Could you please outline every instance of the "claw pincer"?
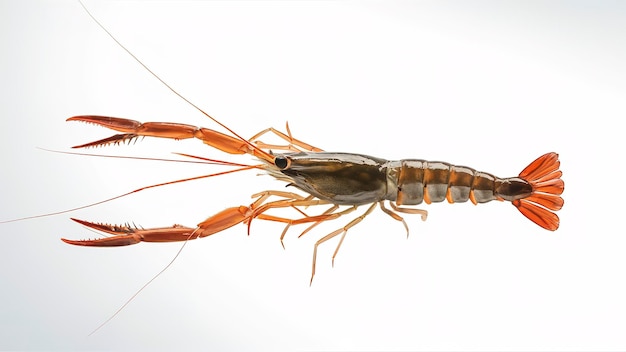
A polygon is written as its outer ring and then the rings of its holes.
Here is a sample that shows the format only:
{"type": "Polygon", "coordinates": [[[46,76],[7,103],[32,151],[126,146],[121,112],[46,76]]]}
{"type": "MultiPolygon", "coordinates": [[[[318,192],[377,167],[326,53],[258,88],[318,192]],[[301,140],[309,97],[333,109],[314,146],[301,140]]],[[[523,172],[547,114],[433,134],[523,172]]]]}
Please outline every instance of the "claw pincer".
{"type": "Polygon", "coordinates": [[[85,246],[107,247],[112,246],[123,246],[135,244],[142,242],[171,242],[191,240],[208,236],[224,230],[248,219],[251,214],[248,207],[241,206],[229,208],[215,215],[210,217],[201,223],[195,228],[187,227],[176,224],[170,227],[152,228],[145,229],[126,225],[113,225],[90,222],[73,218],[70,219],[89,228],[112,235],[112,236],[99,239],[85,240],[70,240],[62,238],[65,243],[76,245],[85,246]]]}

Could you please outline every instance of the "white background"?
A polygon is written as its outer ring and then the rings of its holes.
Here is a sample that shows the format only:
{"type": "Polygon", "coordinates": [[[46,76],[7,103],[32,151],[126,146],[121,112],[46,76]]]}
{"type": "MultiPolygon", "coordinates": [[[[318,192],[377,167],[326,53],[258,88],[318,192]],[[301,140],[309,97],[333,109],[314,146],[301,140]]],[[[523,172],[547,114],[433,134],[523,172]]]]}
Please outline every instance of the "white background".
{"type": "MultiPolygon", "coordinates": [[[[288,120],[294,136],[330,151],[358,152],[391,159],[420,158],[460,163],[501,176],[514,176],[533,159],[549,150],[559,152],[566,185],[560,229],[553,233],[538,228],[507,203],[427,205],[431,217],[423,224],[416,215],[406,217],[412,232],[407,240],[402,226],[378,210],[349,232],[332,269],[330,263],[336,240],[320,247],[317,277],[308,287],[313,242],[348,221],[338,220],[297,240],[297,227],[288,234],[283,251],[278,239],[283,226],[256,221],[248,238],[244,225],[187,245],[175,263],[105,327],[89,338],[88,334],[173,258],[181,244],[142,244],[121,248],[83,248],[66,245],[58,239],[96,236],[68,218],[117,223],[132,222],[147,227],[181,223],[191,226],[227,207],[250,203],[249,195],[267,189],[283,189],[283,183],[249,172],[152,190],[70,214],[0,224],[0,349],[410,350],[626,350],[626,242],[623,223],[623,121],[626,111],[626,7],[623,2],[308,2],[107,2],[89,2],[86,7],[129,49],[181,93],[245,137],[288,120]]],[[[216,128],[214,124],[173,95],[108,38],[75,1],[1,1],[0,6],[1,47],[0,66],[1,220],[62,210],[98,201],[147,185],[217,171],[217,167],[62,155],[43,151],[35,147],[69,151],[71,146],[112,135],[105,129],[63,121],[74,114],[101,114],[147,121],[171,121],[216,128]]],[[[170,157],[173,151],[241,161],[192,141],[145,140],[136,144],[94,150],[115,155],[170,157]]]]}

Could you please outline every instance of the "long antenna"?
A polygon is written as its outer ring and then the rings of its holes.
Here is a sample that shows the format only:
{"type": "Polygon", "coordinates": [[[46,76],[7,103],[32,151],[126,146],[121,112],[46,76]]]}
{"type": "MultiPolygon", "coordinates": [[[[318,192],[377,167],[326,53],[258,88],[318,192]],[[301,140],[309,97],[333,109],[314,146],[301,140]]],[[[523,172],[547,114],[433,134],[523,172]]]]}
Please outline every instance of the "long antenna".
{"type": "MultiPolygon", "coordinates": [[[[211,116],[179,93],[157,75],[114,37],[90,12],[86,7],[81,0],[78,1],[87,13],[98,25],[104,31],[125,51],[146,70],[172,92],[184,101],[196,109],[216,123],[247,144],[254,150],[258,152],[267,160],[273,160],[273,156],[257,147],[211,116]]],[[[95,203],[87,206],[91,206],[116,199],[127,195],[133,193],[150,188],[159,187],[165,185],[221,175],[259,167],[259,165],[246,165],[226,162],[189,155],[181,153],[175,153],[179,155],[203,160],[210,163],[220,163],[224,165],[238,166],[237,169],[197,177],[193,177],[144,187],[104,201],[95,203]]],[[[98,331],[114,318],[140,293],[171,266],[181,253],[188,241],[187,239],[182,245],[170,262],[166,265],[129,298],[126,302],[107,319],[93,330],[89,335],[90,336],[98,331]]],[[[197,230],[197,228],[188,237],[189,240],[197,230]]],[[[84,207],[68,210],[71,211],[84,208],[84,207]]]]}
{"type": "Polygon", "coordinates": [[[259,165],[247,165],[234,169],[210,174],[192,177],[160,183],[142,187],[110,198],[106,199],[82,206],[64,210],[38,215],[24,217],[10,220],[0,221],[0,224],[20,221],[45,217],[67,213],[73,212],[79,210],[88,208],[115,200],[141,191],[149,189],[168,185],[213,177],[256,168],[259,168],[259,165]]]}
{"type": "Polygon", "coordinates": [[[265,159],[269,161],[275,159],[272,155],[260,149],[238,134],[215,118],[211,116],[195,104],[183,96],[162,79],[145,64],[139,59],[119,41],[95,18],[83,3],[82,0],[78,1],[87,13],[100,28],[127,53],[138,63],[154,77],[172,92],[184,101],[196,109],[204,115],[225,129],[233,135],[250,146],[253,149],[263,155],[265,159]]]}

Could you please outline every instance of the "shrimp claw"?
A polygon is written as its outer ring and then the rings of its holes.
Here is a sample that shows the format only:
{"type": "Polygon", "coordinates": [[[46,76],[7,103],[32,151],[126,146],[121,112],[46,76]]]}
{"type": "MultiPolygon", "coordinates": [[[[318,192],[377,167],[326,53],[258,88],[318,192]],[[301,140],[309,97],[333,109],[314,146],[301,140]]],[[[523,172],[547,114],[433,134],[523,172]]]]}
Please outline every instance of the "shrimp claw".
{"type": "Polygon", "coordinates": [[[200,139],[203,143],[227,153],[232,154],[243,154],[247,153],[260,158],[268,162],[273,162],[273,157],[267,153],[256,147],[248,141],[239,139],[207,128],[178,123],[164,122],[147,122],[143,123],[129,119],[105,116],[91,115],[81,115],[68,118],[66,121],[77,121],[94,124],[124,133],[115,135],[104,139],[72,147],[75,148],[84,148],[104,146],[112,144],[117,144],[132,141],[139,137],[154,137],[176,139],[176,140],[194,138],[200,139]]]}
{"type": "Polygon", "coordinates": [[[191,240],[208,236],[216,233],[238,224],[250,218],[252,214],[250,208],[243,206],[226,209],[200,223],[196,228],[192,228],[179,225],[174,225],[170,227],[152,228],[146,229],[135,227],[128,225],[113,225],[90,222],[73,218],[72,220],[92,229],[113,235],[114,236],[99,239],[85,240],[69,240],[62,237],[63,242],[74,245],[103,247],[132,245],[141,242],[171,242],[191,240]]]}
{"type": "Polygon", "coordinates": [[[245,223],[250,227],[252,219],[256,218],[264,220],[280,222],[291,225],[332,220],[343,215],[347,212],[327,213],[314,216],[308,216],[298,219],[290,219],[264,214],[267,210],[279,208],[287,208],[326,204],[322,201],[299,197],[299,195],[276,191],[268,191],[258,194],[258,199],[248,206],[230,207],[208,218],[193,228],[180,225],[174,225],[170,227],[150,228],[146,229],[128,225],[113,225],[90,222],[73,218],[72,220],[87,227],[113,236],[99,239],[85,240],[70,240],[62,238],[65,243],[76,245],[101,247],[130,245],[142,242],[171,242],[192,240],[209,236],[222,231],[240,223],[245,223]],[[266,203],[268,197],[277,195],[291,197],[266,203]]]}

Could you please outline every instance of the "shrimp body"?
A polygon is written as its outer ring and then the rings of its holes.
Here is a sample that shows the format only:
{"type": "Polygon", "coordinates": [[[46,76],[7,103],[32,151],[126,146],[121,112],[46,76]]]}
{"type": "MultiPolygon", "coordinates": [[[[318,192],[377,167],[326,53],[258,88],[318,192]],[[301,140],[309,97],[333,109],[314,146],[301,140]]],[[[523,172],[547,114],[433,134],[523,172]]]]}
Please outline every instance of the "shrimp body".
{"type": "Polygon", "coordinates": [[[251,204],[231,207],[211,216],[193,227],[177,226],[153,228],[140,228],[127,225],[112,225],[72,219],[85,226],[100,231],[111,236],[92,240],[73,240],[62,238],[68,244],[83,246],[123,246],[146,242],[163,242],[186,241],[209,236],[241,223],[247,224],[249,234],[251,221],[255,219],[279,222],[285,225],[280,241],[292,225],[309,224],[301,236],[320,223],[336,219],[354,211],[360,206],[369,205],[365,212],[342,227],[320,238],[314,245],[312,279],[315,272],[316,253],[319,245],[341,234],[334,258],[348,230],[359,223],[378,206],[392,218],[403,223],[408,232],[408,225],[398,213],[419,214],[426,221],[427,211],[410,207],[423,203],[441,202],[445,199],[450,203],[471,201],[475,204],[498,200],[511,202],[521,213],[542,228],[553,231],[559,227],[559,217],[553,212],[562,208],[563,200],[560,196],[564,189],[557,153],[548,153],[535,160],[516,177],[502,178],[467,167],[442,162],[411,159],[392,161],[360,154],[342,153],[330,153],[294,138],[286,125],[286,133],[272,128],[266,129],[247,139],[202,110],[171,87],[128,50],[87,11],[97,24],[126,52],[174,94],[228,132],[224,133],[207,128],[172,122],[141,122],[124,118],[94,115],[80,115],[66,119],[98,125],[121,133],[107,138],[76,146],[74,148],[98,147],[129,142],[141,137],[154,137],[176,139],[198,139],[208,146],[229,154],[247,154],[260,160],[260,165],[248,165],[181,154],[213,163],[237,168],[232,170],[144,187],[109,200],[150,188],[251,169],[262,169],[277,179],[303,191],[306,195],[276,190],[266,190],[253,195],[251,204]],[[295,209],[299,214],[297,218],[289,218],[271,214],[274,209],[295,209]],[[268,144],[261,141],[261,136],[270,133],[285,141],[285,145],[268,144]],[[331,206],[321,213],[308,214],[303,210],[324,205],[331,206]],[[387,201],[393,210],[384,207],[387,201]]]}
{"type": "Polygon", "coordinates": [[[470,201],[475,204],[498,200],[510,201],[528,218],[542,227],[553,231],[558,228],[559,220],[557,215],[545,209],[558,210],[563,206],[563,199],[559,196],[565,187],[560,177],[558,155],[554,153],[545,154],[532,163],[517,177],[502,178],[464,166],[453,165],[445,162],[410,159],[391,161],[359,154],[316,152],[302,152],[280,155],[273,163],[278,166],[284,166],[279,175],[274,171],[270,173],[280,179],[287,179],[294,186],[316,197],[337,205],[363,205],[387,200],[395,202],[397,206],[447,201],[453,203],[470,201]]]}
{"type": "MultiPolygon", "coordinates": [[[[122,246],[146,242],[161,242],[184,241],[210,236],[240,223],[250,225],[253,219],[273,221],[285,224],[281,240],[292,225],[310,224],[302,233],[306,233],[319,223],[336,219],[352,212],[360,206],[370,204],[365,212],[342,227],[318,240],[314,248],[312,278],[314,274],[317,248],[322,243],[342,234],[335,256],[348,230],[360,222],[378,206],[392,218],[403,223],[408,233],[408,226],[399,213],[420,214],[425,221],[428,211],[411,207],[423,203],[441,202],[445,199],[450,203],[470,201],[475,204],[498,200],[511,202],[522,214],[542,228],[553,231],[559,227],[559,217],[553,212],[562,208],[563,200],[560,196],[564,189],[557,153],[547,153],[531,163],[516,177],[502,178],[464,166],[458,166],[443,162],[412,159],[392,161],[360,154],[327,152],[292,137],[287,126],[286,134],[272,128],[267,129],[246,140],[235,134],[231,136],[214,130],[169,122],[142,122],[116,117],[84,115],[72,117],[67,120],[86,122],[109,128],[123,133],[104,139],[80,145],[75,148],[95,147],[126,142],[145,136],[176,139],[197,138],[207,145],[229,154],[249,154],[262,162],[258,165],[244,165],[221,161],[221,164],[241,167],[237,170],[262,169],[275,178],[303,191],[308,195],[275,190],[268,190],[253,195],[254,200],[251,204],[228,208],[206,219],[195,227],[176,226],[157,228],[144,228],[96,223],[73,219],[83,225],[111,235],[105,238],[89,240],[75,240],[61,239],[66,243],[83,246],[122,246]],[[272,209],[297,209],[302,218],[286,218],[271,214],[272,209]],[[272,133],[287,142],[287,145],[269,145],[258,139],[266,133],[272,133]],[[307,215],[303,209],[320,205],[331,205],[328,209],[317,215],[307,215]],[[387,201],[393,210],[384,207],[387,201]],[[274,154],[272,150],[279,150],[282,154],[274,154]],[[339,206],[351,206],[345,210],[339,206]]],[[[212,177],[216,174],[201,177],[212,177]]]]}
{"type": "Polygon", "coordinates": [[[427,211],[409,207],[423,203],[442,202],[445,198],[450,203],[471,201],[475,204],[498,200],[511,202],[521,213],[542,228],[553,231],[559,227],[559,217],[553,212],[562,208],[563,200],[560,196],[564,189],[557,153],[550,152],[540,157],[529,165],[516,177],[502,178],[467,167],[442,162],[411,159],[392,161],[360,154],[342,153],[330,153],[294,138],[286,125],[286,133],[270,128],[263,130],[247,140],[181,95],[151,70],[125,47],[83,6],[92,19],[127,53],[174,94],[228,132],[224,133],[210,129],[172,122],[141,122],[124,118],[94,115],[82,115],[71,117],[67,121],[78,121],[98,125],[121,133],[110,137],[73,147],[78,148],[98,147],[133,141],[140,137],[154,137],[176,139],[198,139],[206,145],[229,154],[248,154],[261,161],[261,165],[246,165],[197,157],[218,164],[239,167],[234,170],[143,187],[122,196],[158,186],[252,169],[263,169],[272,176],[304,191],[307,195],[275,190],[263,191],[253,195],[253,203],[228,208],[191,227],[178,225],[156,228],[139,228],[126,225],[112,225],[73,219],[83,225],[112,236],[90,240],[61,239],[68,244],[84,246],[122,246],[146,242],[186,241],[209,236],[241,223],[247,224],[249,233],[251,220],[258,219],[286,223],[281,240],[291,225],[310,224],[303,234],[321,222],[333,220],[350,213],[363,205],[370,204],[365,212],[342,227],[317,241],[314,248],[313,275],[315,271],[315,258],[318,245],[343,233],[335,254],[339,248],[347,231],[361,221],[378,206],[396,221],[402,221],[408,231],[408,226],[398,213],[421,214],[422,220],[426,219],[427,211]],[[272,215],[271,210],[280,209],[296,209],[302,217],[289,218],[272,215]],[[288,144],[275,145],[262,142],[259,138],[268,133],[273,134],[288,144]],[[316,215],[309,215],[303,210],[317,205],[331,205],[328,209],[316,215]],[[389,203],[394,210],[386,209],[385,202],[389,203]],[[351,206],[343,211],[339,206],[351,206]]]}

